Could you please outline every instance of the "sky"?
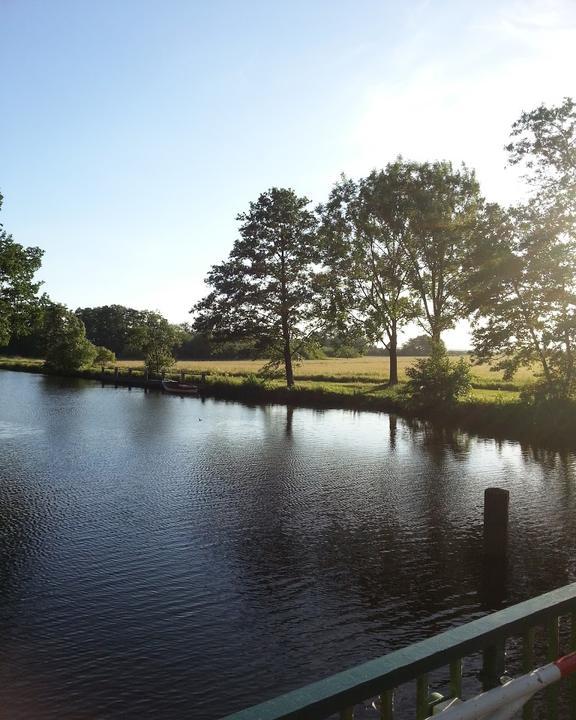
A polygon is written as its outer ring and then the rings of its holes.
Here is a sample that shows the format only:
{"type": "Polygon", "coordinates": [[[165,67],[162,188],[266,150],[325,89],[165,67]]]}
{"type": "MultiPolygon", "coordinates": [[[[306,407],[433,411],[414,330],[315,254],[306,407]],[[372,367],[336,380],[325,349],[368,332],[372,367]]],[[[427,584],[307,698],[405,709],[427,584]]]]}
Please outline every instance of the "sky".
{"type": "MultiPolygon", "coordinates": [[[[341,173],[358,178],[398,157],[419,160],[448,159],[475,168],[486,198],[507,204],[523,196],[519,173],[507,167],[504,148],[512,124],[523,111],[576,94],[576,0],[403,0],[204,0],[0,0],[0,190],[5,198],[0,220],[17,242],[46,250],[40,275],[47,294],[72,308],[118,303],[140,309],[157,309],[174,322],[190,321],[189,309],[208,291],[203,281],[210,266],[226,258],[237,235],[237,215],[270,186],[290,187],[316,204],[323,201],[341,173]]],[[[470,342],[465,322],[445,336],[449,348],[466,348],[470,342]]]]}

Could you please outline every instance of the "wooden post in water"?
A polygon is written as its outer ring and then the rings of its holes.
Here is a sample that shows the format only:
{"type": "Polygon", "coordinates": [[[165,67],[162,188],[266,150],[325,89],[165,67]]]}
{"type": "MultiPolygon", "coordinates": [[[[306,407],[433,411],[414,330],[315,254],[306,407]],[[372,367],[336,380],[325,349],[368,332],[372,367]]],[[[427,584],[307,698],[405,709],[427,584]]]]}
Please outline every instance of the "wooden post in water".
{"type": "Polygon", "coordinates": [[[201,372],[201,383],[204,384],[205,384],[206,378],[206,372],[204,371],[205,372],[201,372]]]}
{"type": "MultiPolygon", "coordinates": [[[[482,587],[481,597],[483,607],[492,611],[500,609],[506,595],[509,491],[501,488],[487,488],[484,493],[484,508],[483,541],[484,549],[482,587]]],[[[483,687],[485,691],[497,686],[500,678],[505,672],[505,645],[502,641],[486,648],[483,652],[483,666],[481,674],[483,687]]]]}
{"type": "Polygon", "coordinates": [[[509,491],[499,488],[486,488],[484,495],[484,555],[491,558],[502,558],[506,556],[507,551],[508,525],[509,491]]]}
{"type": "Polygon", "coordinates": [[[146,392],[148,388],[148,379],[149,377],[148,368],[145,368],[144,371],[144,386],[146,392]]]}
{"type": "Polygon", "coordinates": [[[116,386],[117,385],[119,376],[119,370],[118,366],[116,366],[114,372],[114,377],[116,386]]]}
{"type": "Polygon", "coordinates": [[[133,371],[132,367],[129,367],[128,370],[128,386],[130,390],[132,386],[132,371],[133,371]]]}
{"type": "Polygon", "coordinates": [[[185,382],[185,372],[186,371],[182,370],[180,372],[180,382],[183,383],[185,382]]]}

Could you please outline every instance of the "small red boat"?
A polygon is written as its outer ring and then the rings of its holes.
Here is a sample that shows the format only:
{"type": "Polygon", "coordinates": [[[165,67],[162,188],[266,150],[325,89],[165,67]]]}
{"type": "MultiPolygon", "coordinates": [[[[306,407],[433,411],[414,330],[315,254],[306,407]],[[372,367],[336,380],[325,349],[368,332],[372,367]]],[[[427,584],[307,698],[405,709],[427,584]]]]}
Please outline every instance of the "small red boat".
{"type": "Polygon", "coordinates": [[[170,393],[184,395],[194,395],[198,394],[198,386],[190,383],[184,383],[176,381],[170,380],[162,380],[162,386],[163,390],[170,393]]]}

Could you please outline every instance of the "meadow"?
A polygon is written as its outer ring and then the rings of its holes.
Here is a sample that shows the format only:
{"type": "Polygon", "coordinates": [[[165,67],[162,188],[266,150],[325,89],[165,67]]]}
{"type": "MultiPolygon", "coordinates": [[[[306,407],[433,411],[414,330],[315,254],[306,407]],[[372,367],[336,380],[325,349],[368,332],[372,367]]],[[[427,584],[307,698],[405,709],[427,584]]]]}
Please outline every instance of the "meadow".
{"type": "MultiPolygon", "coordinates": [[[[321,390],[346,395],[360,395],[383,396],[392,393],[386,386],[389,369],[389,359],[379,356],[366,356],[357,358],[331,358],[300,361],[295,367],[296,382],[298,386],[312,390],[321,390]]],[[[523,387],[535,379],[534,372],[528,368],[521,369],[512,381],[503,381],[502,373],[492,371],[489,365],[472,365],[473,389],[470,398],[487,402],[515,401],[523,387]]],[[[194,375],[206,373],[210,381],[242,382],[246,379],[258,375],[266,365],[266,360],[181,360],[176,363],[172,372],[194,375]]],[[[43,360],[12,357],[0,357],[0,366],[7,368],[12,367],[20,369],[40,369],[43,360]]],[[[143,371],[143,362],[139,360],[118,360],[115,364],[121,372],[131,367],[134,372],[143,371]]],[[[419,359],[414,357],[399,357],[399,382],[406,380],[406,369],[419,359]]],[[[280,388],[283,384],[283,377],[280,369],[274,379],[269,380],[269,385],[280,388]]]]}
{"type": "MultiPolygon", "coordinates": [[[[365,356],[357,358],[333,358],[304,360],[295,364],[295,377],[297,382],[309,382],[337,384],[381,384],[386,383],[389,375],[389,358],[378,356],[365,356]]],[[[176,362],[175,371],[185,371],[193,374],[205,372],[215,376],[244,377],[258,374],[267,365],[265,360],[184,360],[176,362]]],[[[493,372],[488,364],[472,365],[473,382],[475,389],[516,392],[535,379],[534,372],[528,368],[522,368],[512,381],[504,381],[501,372],[493,372]]],[[[406,380],[406,369],[418,361],[417,357],[399,357],[398,362],[399,378],[401,382],[406,380]]],[[[142,368],[142,360],[124,360],[117,363],[118,367],[142,368]]],[[[282,373],[279,369],[277,377],[282,378],[282,373]]],[[[454,357],[454,362],[460,358],[454,357]]]]}

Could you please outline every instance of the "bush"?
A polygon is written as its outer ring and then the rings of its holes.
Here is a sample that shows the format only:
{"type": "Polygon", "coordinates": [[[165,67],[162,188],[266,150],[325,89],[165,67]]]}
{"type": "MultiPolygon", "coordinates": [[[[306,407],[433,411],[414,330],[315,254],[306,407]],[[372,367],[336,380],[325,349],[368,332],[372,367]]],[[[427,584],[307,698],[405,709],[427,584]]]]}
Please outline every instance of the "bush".
{"type": "Polygon", "coordinates": [[[46,349],[45,364],[46,369],[57,372],[74,372],[84,367],[90,366],[93,362],[96,355],[96,348],[86,337],[84,325],[80,319],[61,305],[54,305],[46,312],[43,329],[46,349]]]}
{"type": "Polygon", "coordinates": [[[94,359],[94,365],[113,365],[116,361],[116,356],[114,352],[103,346],[95,346],[96,351],[96,355],[94,359]]]}
{"type": "Polygon", "coordinates": [[[567,387],[567,382],[562,378],[556,377],[549,381],[542,379],[535,383],[524,388],[521,392],[520,397],[523,402],[533,405],[539,405],[571,400],[574,396],[574,391],[573,387],[567,387]]]}
{"type": "Polygon", "coordinates": [[[246,376],[242,381],[242,386],[246,388],[255,389],[261,390],[266,389],[267,381],[265,377],[260,377],[252,373],[246,376]]]}
{"type": "Polygon", "coordinates": [[[406,373],[409,379],[404,388],[404,392],[409,395],[411,402],[421,407],[445,406],[455,403],[459,398],[467,395],[471,389],[472,379],[469,363],[462,359],[455,363],[451,362],[443,346],[435,346],[430,357],[419,360],[414,366],[407,368],[406,373]]]}

